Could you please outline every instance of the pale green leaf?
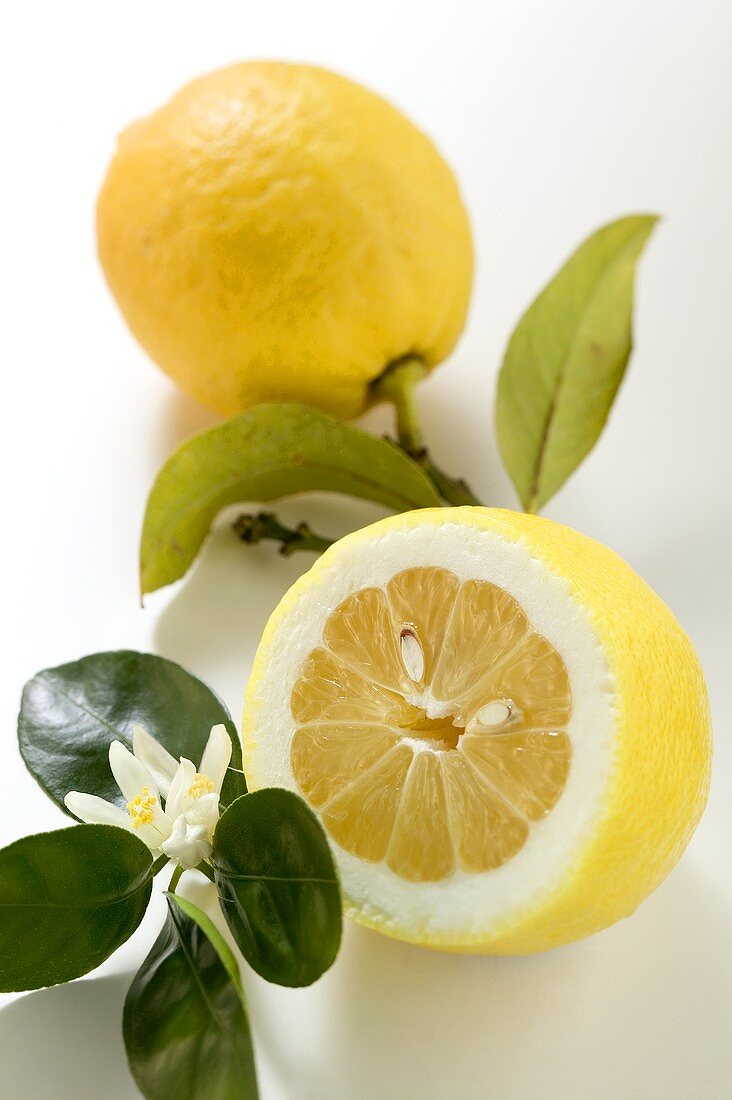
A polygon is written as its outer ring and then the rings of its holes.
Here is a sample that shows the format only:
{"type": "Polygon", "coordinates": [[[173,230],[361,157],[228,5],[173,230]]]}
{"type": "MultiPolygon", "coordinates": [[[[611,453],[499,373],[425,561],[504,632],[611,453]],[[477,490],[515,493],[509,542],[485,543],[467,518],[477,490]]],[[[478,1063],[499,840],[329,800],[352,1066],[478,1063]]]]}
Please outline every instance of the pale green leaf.
{"type": "Polygon", "coordinates": [[[306,406],[287,403],[261,404],[185,442],[169,459],[159,473],[148,500],[140,549],[140,576],[143,595],[183,577],[196,556],[218,512],[227,505],[245,501],[266,501],[306,491],[326,490],[372,500],[398,511],[441,505],[439,496],[420,466],[392,444],[306,406]]]}
{"type": "Polygon", "coordinates": [[[632,348],[633,291],[636,266],[644,246],[658,219],[653,215],[627,216],[598,230],[582,244],[524,314],[510,340],[499,377],[497,400],[497,435],[503,459],[525,509],[537,512],[559,489],[597,442],[623,377],[632,348]]]}

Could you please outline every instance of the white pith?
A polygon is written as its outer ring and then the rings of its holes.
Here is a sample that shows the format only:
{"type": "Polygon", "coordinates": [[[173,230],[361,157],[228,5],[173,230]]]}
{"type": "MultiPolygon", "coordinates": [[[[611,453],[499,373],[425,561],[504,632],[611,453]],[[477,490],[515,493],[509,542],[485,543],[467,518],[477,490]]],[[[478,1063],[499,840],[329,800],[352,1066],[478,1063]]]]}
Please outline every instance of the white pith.
{"type": "MultiPolygon", "coordinates": [[[[365,862],[331,843],[338,862],[347,909],[397,935],[412,939],[416,930],[424,941],[465,943],[488,939],[494,929],[540,903],[561,882],[601,810],[611,764],[617,699],[607,660],[585,609],[571,594],[568,582],[533,555],[526,544],[472,524],[426,522],[422,525],[386,530],[368,539],[355,535],[330,550],[295,588],[275,615],[275,626],[266,639],[266,658],[256,687],[247,699],[249,739],[247,770],[258,786],[282,786],[300,793],[290,765],[290,745],[295,728],[290,709],[290,693],[304,660],[322,641],[322,632],[330,614],[350,594],[368,586],[385,586],[394,575],[413,566],[438,566],[451,570],[461,582],[473,579],[487,580],[502,587],[520,603],[534,629],[555,647],[567,667],[572,693],[572,713],[566,729],[573,755],[566,787],[557,804],[543,820],[532,823],[529,840],[513,858],[496,869],[477,874],[458,870],[443,881],[427,883],[405,881],[382,863],[365,862]]],[[[443,717],[450,709],[424,692],[416,699],[431,717],[443,717]]]]}

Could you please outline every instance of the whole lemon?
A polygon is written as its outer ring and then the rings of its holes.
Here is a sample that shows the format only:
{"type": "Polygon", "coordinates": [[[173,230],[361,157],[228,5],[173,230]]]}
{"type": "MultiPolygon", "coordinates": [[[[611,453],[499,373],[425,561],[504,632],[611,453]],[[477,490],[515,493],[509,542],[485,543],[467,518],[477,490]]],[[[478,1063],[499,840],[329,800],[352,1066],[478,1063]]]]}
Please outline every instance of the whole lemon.
{"type": "Polygon", "coordinates": [[[221,413],[232,414],[263,400],[296,399],[348,418],[359,414],[374,397],[368,386],[393,362],[414,354],[430,369],[450,352],[462,331],[471,290],[472,250],[470,227],[453,174],[430,140],[389,103],[356,83],[321,68],[278,62],[250,62],[231,66],[189,83],[159,110],[129,127],[121,136],[97,203],[99,255],[110,287],[132,331],[154,359],[187,393],[221,413]]]}

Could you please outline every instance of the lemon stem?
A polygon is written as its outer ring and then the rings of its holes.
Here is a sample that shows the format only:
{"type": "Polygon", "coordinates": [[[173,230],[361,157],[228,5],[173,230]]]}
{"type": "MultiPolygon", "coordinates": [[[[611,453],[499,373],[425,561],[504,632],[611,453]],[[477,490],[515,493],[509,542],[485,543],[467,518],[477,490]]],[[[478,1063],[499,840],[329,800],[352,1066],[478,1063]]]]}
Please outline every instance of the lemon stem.
{"type": "Polygon", "coordinates": [[[202,862],[197,865],[196,870],[203,874],[210,881],[215,883],[215,876],[213,870],[206,862],[202,862]]]}
{"type": "Polygon", "coordinates": [[[170,893],[174,893],[183,872],[183,868],[179,863],[176,867],[172,875],[168,889],[170,893]]]}
{"type": "Polygon", "coordinates": [[[449,504],[455,506],[469,505],[474,506],[484,506],[483,502],[477,498],[466,481],[461,478],[452,478],[445,474],[434,465],[427,455],[419,461],[442,498],[449,504]]]}
{"type": "Polygon", "coordinates": [[[160,855],[153,863],[151,867],[151,876],[156,876],[161,871],[162,871],[169,862],[169,858],[165,855],[160,855]]]}
{"type": "Polygon", "coordinates": [[[410,357],[392,364],[376,382],[375,389],[378,395],[392,402],[395,408],[397,432],[400,447],[414,458],[425,452],[422,430],[416,399],[416,389],[419,382],[425,377],[426,371],[424,364],[419,359],[410,357]]]}
{"type": "Polygon", "coordinates": [[[399,446],[422,467],[445,502],[452,505],[482,505],[465,480],[453,478],[443,472],[433,462],[425,445],[417,404],[416,393],[417,386],[426,374],[425,364],[418,358],[410,356],[392,363],[374,384],[374,394],[378,397],[389,401],[394,405],[399,446]]]}
{"type": "Polygon", "coordinates": [[[314,533],[307,523],[303,522],[293,529],[282,525],[273,513],[262,512],[257,514],[241,514],[233,524],[233,530],[241,540],[250,545],[266,540],[280,541],[280,553],[287,558],[297,551],[310,551],[321,553],[331,545],[335,540],[320,536],[314,533]]]}

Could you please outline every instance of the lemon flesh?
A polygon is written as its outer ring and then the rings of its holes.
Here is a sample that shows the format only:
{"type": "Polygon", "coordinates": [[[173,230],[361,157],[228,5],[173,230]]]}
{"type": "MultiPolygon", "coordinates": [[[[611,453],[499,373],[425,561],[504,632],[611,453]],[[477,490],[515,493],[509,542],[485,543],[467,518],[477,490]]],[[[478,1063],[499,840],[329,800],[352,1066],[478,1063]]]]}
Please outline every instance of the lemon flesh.
{"type": "Polygon", "coordinates": [[[291,710],[299,725],[292,739],[291,764],[300,792],[320,813],[327,832],[339,846],[365,860],[382,861],[405,880],[438,881],[452,875],[456,868],[478,873],[501,865],[526,843],[529,822],[550,812],[565,786],[572,751],[564,727],[571,708],[567,673],[561,658],[546,640],[533,632],[520,606],[503,589],[482,580],[461,584],[451,571],[427,567],[407,570],[394,577],[385,589],[364,589],[348,598],[327,620],[322,647],[311,652],[291,694],[291,710]]]}
{"type": "Polygon", "coordinates": [[[348,418],[359,414],[371,399],[370,384],[390,363],[412,354],[432,368],[450,352],[463,329],[472,283],[472,243],[468,221],[453,174],[430,140],[389,103],[352,81],[317,67],[273,62],[236,64],[193,81],[156,112],[130,126],[122,135],[99,196],[97,214],[99,257],[112,291],[133,333],[153,358],[188,394],[225,415],[266,400],[298,400],[348,418]]]}
{"type": "Polygon", "coordinates": [[[248,690],[244,724],[245,766],[252,786],[283,785],[299,792],[319,815],[338,860],[348,914],[367,925],[411,942],[449,950],[526,953],[577,939],[628,915],[673,866],[694,830],[707,796],[710,758],[709,711],[703,679],[693,648],[669,610],[633,571],[608,549],[552,521],[497,510],[464,508],[424,511],[393,517],[348,537],[329,550],[284,598],[265,631],[248,690]]]}

